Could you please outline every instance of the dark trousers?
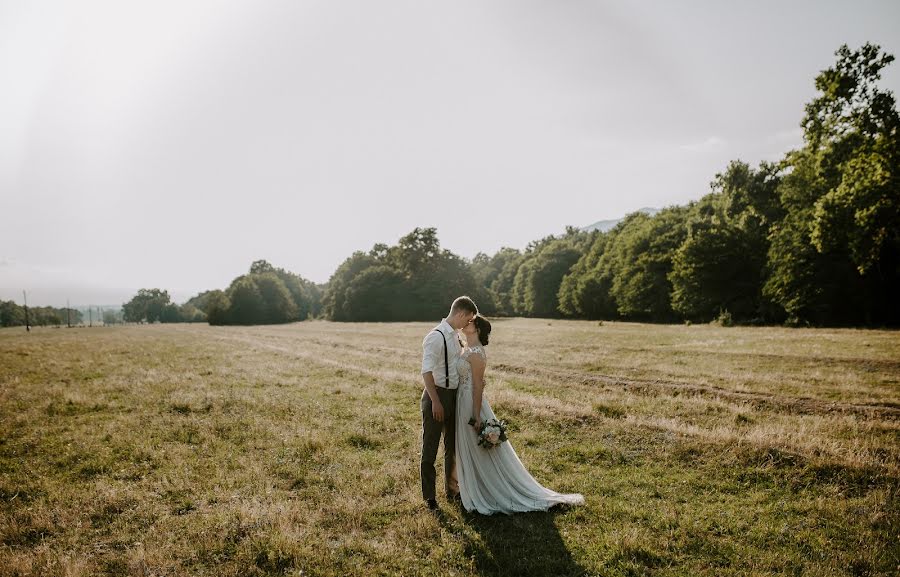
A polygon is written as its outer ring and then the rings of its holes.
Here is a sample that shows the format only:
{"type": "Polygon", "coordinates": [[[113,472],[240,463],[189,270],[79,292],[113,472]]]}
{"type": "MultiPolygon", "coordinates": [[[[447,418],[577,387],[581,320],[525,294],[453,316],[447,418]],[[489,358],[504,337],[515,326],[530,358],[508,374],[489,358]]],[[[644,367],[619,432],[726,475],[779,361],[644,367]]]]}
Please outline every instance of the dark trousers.
{"type": "Polygon", "coordinates": [[[438,422],[434,420],[432,412],[432,402],[427,390],[423,390],[421,401],[422,423],[422,448],[420,470],[423,499],[434,499],[436,495],[436,477],[435,462],[442,433],[444,437],[444,462],[445,492],[448,497],[458,494],[459,490],[455,467],[455,439],[456,389],[448,389],[440,387],[435,387],[444,410],[444,422],[438,422]]]}

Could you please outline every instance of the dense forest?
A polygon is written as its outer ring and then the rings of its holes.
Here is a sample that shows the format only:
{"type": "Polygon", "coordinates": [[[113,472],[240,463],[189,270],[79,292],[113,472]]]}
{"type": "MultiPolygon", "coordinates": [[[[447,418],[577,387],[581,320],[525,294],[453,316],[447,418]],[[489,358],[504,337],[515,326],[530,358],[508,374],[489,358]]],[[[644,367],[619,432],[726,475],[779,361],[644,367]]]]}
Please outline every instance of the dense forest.
{"type": "MultiPolygon", "coordinates": [[[[403,321],[440,319],[455,296],[470,294],[484,315],[633,320],[655,322],[706,322],[758,324],[888,326],[900,325],[900,139],[900,119],[893,94],[877,86],[882,70],[895,59],[869,43],[854,52],[842,45],[834,65],[815,77],[816,97],[806,105],[802,121],[803,145],[776,163],[749,164],[735,159],[712,179],[710,193],[687,205],[667,207],[654,214],[633,212],[608,231],[567,228],[565,232],[530,243],[525,249],[503,248],[493,255],[480,253],[470,261],[441,248],[435,228],[416,228],[392,246],[380,244],[348,256],[323,287],[260,259],[223,290],[206,291],[177,306],[164,290],[143,288],[124,308],[125,322],[208,322],[212,324],[258,324],[281,323],[320,317],[336,321],[403,321]]],[[[0,304],[0,320],[4,325],[25,323],[21,308],[11,301],[0,304]]]]}

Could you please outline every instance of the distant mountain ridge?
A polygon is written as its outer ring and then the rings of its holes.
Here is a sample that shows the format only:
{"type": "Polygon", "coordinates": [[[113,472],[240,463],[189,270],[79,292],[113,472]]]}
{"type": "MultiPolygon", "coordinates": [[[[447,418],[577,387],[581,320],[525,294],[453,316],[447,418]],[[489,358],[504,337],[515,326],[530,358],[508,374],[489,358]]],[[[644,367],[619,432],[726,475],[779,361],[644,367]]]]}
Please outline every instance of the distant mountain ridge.
{"type": "MultiPolygon", "coordinates": [[[[596,230],[603,232],[607,232],[613,228],[626,217],[624,216],[620,218],[612,220],[604,220],[598,221],[581,229],[582,231],[589,232],[596,230]]],[[[661,209],[645,207],[632,212],[641,212],[652,216],[658,213],[661,209]]]]}

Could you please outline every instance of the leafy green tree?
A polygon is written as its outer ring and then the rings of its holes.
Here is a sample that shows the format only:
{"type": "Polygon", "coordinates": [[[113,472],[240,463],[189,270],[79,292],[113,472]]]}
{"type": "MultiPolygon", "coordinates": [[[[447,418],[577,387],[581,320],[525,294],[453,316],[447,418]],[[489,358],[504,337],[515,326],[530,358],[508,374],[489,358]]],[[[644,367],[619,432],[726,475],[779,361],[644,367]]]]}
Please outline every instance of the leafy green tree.
{"type": "Polygon", "coordinates": [[[126,322],[147,322],[149,323],[161,321],[165,307],[170,303],[170,297],[167,291],[156,289],[140,289],[136,295],[128,302],[123,305],[123,314],[126,322]]]}
{"type": "Polygon", "coordinates": [[[25,326],[25,317],[24,308],[13,301],[0,301],[0,326],[6,327],[17,326],[25,326]]]}
{"type": "Polygon", "coordinates": [[[360,251],[355,252],[342,263],[331,276],[327,289],[323,297],[323,311],[326,318],[336,321],[349,321],[353,320],[350,308],[347,303],[347,294],[350,284],[355,277],[367,268],[377,265],[385,257],[374,254],[374,248],[372,253],[368,254],[360,251]]]}
{"type": "Polygon", "coordinates": [[[248,274],[236,278],[232,283],[227,292],[230,302],[227,317],[230,324],[247,325],[260,324],[265,314],[265,306],[258,286],[253,275],[248,274]]]}
{"type": "Polygon", "coordinates": [[[607,262],[615,266],[610,289],[610,293],[615,300],[619,315],[631,319],[666,321],[674,320],[675,314],[671,307],[671,285],[668,276],[672,269],[675,252],[686,239],[688,207],[669,207],[652,216],[636,217],[626,221],[624,226],[617,232],[612,250],[614,258],[607,262]]]}
{"type": "Polygon", "coordinates": [[[490,316],[496,315],[497,311],[496,303],[493,294],[490,290],[490,284],[500,271],[494,266],[493,258],[484,253],[480,252],[475,255],[470,264],[469,268],[473,278],[482,295],[476,301],[480,311],[483,315],[490,316]]]}
{"type": "Polygon", "coordinates": [[[543,245],[525,260],[519,268],[515,280],[513,290],[516,312],[522,315],[551,318],[560,316],[558,294],[563,277],[568,274],[572,266],[577,262],[581,255],[569,238],[554,239],[554,240],[543,245]]]}
{"type": "Polygon", "coordinates": [[[173,323],[182,322],[181,309],[176,303],[168,303],[163,308],[160,314],[160,322],[165,323],[173,323]]]}
{"type": "Polygon", "coordinates": [[[821,168],[828,183],[828,191],[816,200],[810,238],[820,253],[839,247],[848,246],[850,256],[859,273],[864,275],[879,264],[883,257],[893,260],[900,242],[900,118],[893,93],[878,86],[882,70],[894,61],[894,56],[880,51],[880,47],[868,43],[854,52],[844,45],[835,53],[838,58],[835,66],[824,71],[815,79],[820,95],[807,105],[803,124],[809,148],[821,154],[821,168]]]}
{"type": "Polygon", "coordinates": [[[217,291],[213,290],[207,290],[199,293],[184,303],[185,306],[190,306],[194,307],[205,314],[208,306],[209,298],[217,291]]]}
{"type": "Polygon", "coordinates": [[[378,265],[368,268],[352,279],[348,288],[346,298],[346,315],[355,321],[365,322],[380,321],[401,321],[408,320],[411,315],[407,309],[409,303],[408,288],[403,274],[399,271],[385,265],[378,265]]]}
{"type": "Polygon", "coordinates": [[[537,257],[547,247],[559,240],[555,235],[549,235],[538,240],[530,242],[526,247],[521,260],[518,264],[513,278],[509,295],[510,306],[513,314],[525,316],[531,316],[531,308],[527,299],[529,290],[533,291],[532,281],[537,257]]]}
{"type": "Polygon", "coordinates": [[[442,255],[440,246],[435,228],[415,228],[412,232],[406,235],[399,240],[397,245],[388,248],[385,256],[386,264],[399,271],[407,278],[419,278],[433,271],[436,261],[442,255]]]}
{"type": "Polygon", "coordinates": [[[513,289],[519,268],[526,258],[518,249],[503,248],[494,256],[497,272],[490,284],[490,292],[497,315],[510,316],[515,314],[513,303],[513,289]]]}
{"type": "Polygon", "coordinates": [[[769,229],[773,221],[781,217],[777,197],[776,167],[764,163],[757,172],[740,161],[731,163],[725,173],[717,175],[712,185],[713,192],[692,205],[687,225],[687,237],[675,254],[669,279],[672,284],[672,306],[675,311],[689,318],[709,321],[726,309],[734,318],[760,320],[771,315],[761,295],[767,257],[769,229]]]}
{"type": "MultiPolygon", "coordinates": [[[[304,320],[310,316],[317,316],[321,310],[321,292],[315,284],[301,277],[282,268],[276,268],[265,260],[257,260],[252,263],[249,273],[258,280],[267,274],[276,276],[288,291],[294,306],[284,303],[270,305],[277,307],[287,307],[281,313],[267,312],[267,317],[273,314],[272,318],[283,318],[289,311],[291,316],[285,320],[259,322],[288,322],[296,320],[304,320]]],[[[272,298],[279,298],[273,294],[272,298]]]]}
{"type": "Polygon", "coordinates": [[[612,282],[612,267],[600,265],[610,260],[607,251],[611,246],[616,234],[614,230],[607,233],[598,233],[588,248],[562,280],[558,294],[560,311],[565,315],[596,319],[604,318],[613,320],[617,315],[616,304],[610,293],[612,282]]]}
{"type": "Polygon", "coordinates": [[[248,274],[262,274],[271,272],[274,273],[277,269],[267,261],[263,259],[257,260],[252,263],[248,274]]]}
{"type": "Polygon", "coordinates": [[[309,305],[308,313],[304,313],[304,311],[298,307],[298,318],[301,320],[308,318],[320,318],[323,313],[323,303],[324,293],[328,284],[318,284],[308,280],[300,278],[304,293],[308,301],[309,305]]]}
{"type": "Polygon", "coordinates": [[[251,274],[259,290],[263,308],[261,317],[255,321],[262,324],[284,323],[297,320],[297,307],[294,298],[280,277],[274,271],[251,274]]]}
{"type": "Polygon", "coordinates": [[[737,228],[720,223],[700,222],[693,226],[686,240],[675,254],[672,273],[668,276],[673,285],[672,296],[672,308],[686,317],[709,321],[721,311],[726,310],[739,318],[755,318],[759,310],[760,270],[765,261],[760,259],[748,242],[748,238],[737,228]]]}
{"type": "Polygon", "coordinates": [[[212,290],[204,292],[204,298],[206,305],[204,311],[210,325],[223,325],[230,323],[229,312],[231,308],[231,300],[223,290],[212,290]]]}
{"type": "Polygon", "coordinates": [[[338,321],[354,321],[363,319],[375,321],[396,320],[432,320],[443,315],[454,297],[468,293],[477,302],[488,300],[487,291],[475,282],[469,263],[457,255],[440,247],[435,228],[422,229],[416,228],[393,246],[376,244],[369,253],[357,252],[340,265],[331,279],[323,299],[323,307],[327,318],[338,321]],[[392,291],[390,304],[386,303],[388,289],[392,291]]]}
{"type": "Polygon", "coordinates": [[[836,52],[837,63],[815,78],[819,95],[807,105],[803,122],[805,146],[787,156],[784,163],[786,173],[779,188],[786,218],[772,230],[769,258],[769,273],[763,292],[786,311],[790,323],[841,324],[872,323],[879,320],[893,324],[900,321],[900,310],[895,296],[900,288],[900,250],[897,173],[898,159],[898,115],[893,95],[877,86],[882,69],[893,61],[893,56],[881,53],[880,47],[868,43],[854,52],[843,46],[836,52]]]}

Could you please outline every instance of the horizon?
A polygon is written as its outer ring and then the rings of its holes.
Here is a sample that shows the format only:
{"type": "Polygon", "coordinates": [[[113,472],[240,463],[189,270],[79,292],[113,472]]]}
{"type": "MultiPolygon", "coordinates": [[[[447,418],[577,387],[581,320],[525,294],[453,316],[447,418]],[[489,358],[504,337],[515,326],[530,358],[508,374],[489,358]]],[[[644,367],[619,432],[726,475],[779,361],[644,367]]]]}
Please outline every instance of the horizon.
{"type": "MultiPolygon", "coordinates": [[[[228,285],[195,290],[173,289],[162,286],[120,287],[112,287],[99,291],[102,294],[114,295],[123,294],[122,301],[117,304],[111,301],[105,304],[98,302],[91,303],[85,302],[67,304],[57,299],[67,300],[60,291],[52,287],[41,287],[33,292],[40,296],[53,295],[49,297],[50,302],[37,304],[31,303],[29,307],[51,306],[55,308],[87,309],[89,307],[119,307],[136,295],[139,290],[157,288],[168,292],[173,303],[182,304],[201,293],[210,290],[223,289],[228,285]]],[[[11,300],[21,304],[22,289],[31,294],[27,287],[21,289],[0,287],[0,301],[11,300]],[[13,298],[17,289],[20,298],[13,298]]],[[[584,229],[599,222],[621,221],[626,214],[618,218],[606,219],[600,219],[578,229],[584,229]]],[[[282,266],[278,263],[262,257],[254,260],[266,260],[275,267],[284,268],[290,272],[304,276],[299,273],[282,266]]],[[[246,265],[244,270],[235,275],[236,277],[249,271],[252,261],[246,265]]],[[[78,287],[71,291],[77,294],[84,294],[85,288],[78,287]]],[[[394,244],[410,230],[398,236],[386,244],[394,244]]],[[[326,285],[330,281],[330,277],[324,281],[320,282],[309,279],[321,286],[326,285]]],[[[651,210],[658,210],[653,207],[642,207],[636,211],[651,210]]],[[[470,262],[477,253],[470,256],[460,255],[470,262]]],[[[367,253],[372,247],[358,249],[367,253]]],[[[511,247],[523,250],[524,247],[511,247]]],[[[564,231],[555,234],[564,234],[564,231]]]]}
{"type": "MultiPolygon", "coordinates": [[[[60,1],[23,3],[0,2],[0,126],[0,209],[10,217],[0,231],[0,299],[21,302],[23,288],[36,306],[125,302],[141,288],[164,288],[179,304],[205,290],[224,288],[259,258],[322,285],[352,252],[394,242],[415,228],[436,227],[443,247],[467,259],[508,246],[522,250],[529,242],[649,207],[684,205],[709,193],[709,182],[733,160],[773,162],[802,143],[803,106],[815,96],[814,76],[833,63],[835,49],[872,42],[898,57],[900,38],[891,22],[900,21],[900,4],[873,0],[851,4],[813,1],[727,6],[707,0],[684,4],[461,2],[450,7],[395,1],[375,5],[357,0],[319,5],[281,1],[261,5],[244,0],[223,6],[211,0],[134,6],[95,0],[73,6],[60,1]],[[474,235],[464,210],[487,221],[474,235]]],[[[900,64],[887,67],[880,84],[896,93],[900,88],[900,64]]]]}

